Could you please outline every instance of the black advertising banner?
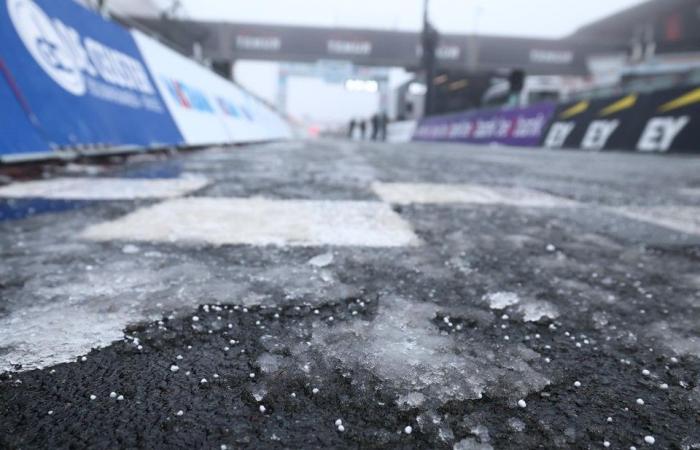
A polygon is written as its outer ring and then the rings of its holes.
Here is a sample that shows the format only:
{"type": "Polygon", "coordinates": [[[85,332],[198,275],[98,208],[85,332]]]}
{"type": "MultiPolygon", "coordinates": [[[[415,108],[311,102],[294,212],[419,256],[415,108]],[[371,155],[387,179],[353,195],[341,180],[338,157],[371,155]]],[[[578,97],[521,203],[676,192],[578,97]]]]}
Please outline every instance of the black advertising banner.
{"type": "Polygon", "coordinates": [[[545,134],[543,144],[546,148],[581,148],[584,140],[587,144],[587,148],[591,150],[598,150],[602,148],[599,144],[603,136],[608,136],[616,130],[610,129],[608,121],[595,126],[593,131],[598,131],[595,137],[588,134],[589,124],[597,120],[600,111],[604,110],[609,100],[584,100],[567,103],[560,106],[557,111],[549,128],[545,134]]]}
{"type": "Polygon", "coordinates": [[[635,148],[639,151],[648,152],[663,152],[700,153],[700,88],[681,88],[656,92],[649,95],[649,105],[643,126],[640,130],[638,139],[635,144],[635,148]]]}
{"type": "Polygon", "coordinates": [[[700,87],[688,87],[665,90],[643,94],[631,93],[600,99],[571,102],[559,106],[542,140],[542,146],[549,148],[577,148],[594,151],[607,150],[625,150],[645,152],[700,152],[700,87]]]}

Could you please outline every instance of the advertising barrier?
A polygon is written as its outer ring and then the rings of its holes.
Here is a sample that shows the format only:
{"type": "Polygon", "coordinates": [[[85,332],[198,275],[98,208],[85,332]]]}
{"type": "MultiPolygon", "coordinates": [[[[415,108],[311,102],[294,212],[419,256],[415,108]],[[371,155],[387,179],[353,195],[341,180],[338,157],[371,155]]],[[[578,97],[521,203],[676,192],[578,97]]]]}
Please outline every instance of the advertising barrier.
{"type": "MultiPolygon", "coordinates": [[[[0,0],[0,54],[19,94],[24,98],[35,118],[35,126],[41,129],[43,138],[49,147],[56,148],[95,145],[148,147],[182,142],[182,138],[153,83],[131,35],[125,29],[104,19],[74,2],[65,0],[0,0]]],[[[2,152],[25,151],[31,147],[22,142],[3,147],[2,152]]]]}
{"type": "Polygon", "coordinates": [[[145,149],[164,147],[253,142],[292,138],[292,129],[286,120],[273,109],[238,86],[143,34],[129,31],[71,0],[0,0],[0,117],[3,123],[0,138],[0,159],[4,161],[45,156],[56,150],[82,151],[86,148],[145,149]]]}
{"type": "Polygon", "coordinates": [[[187,144],[192,145],[202,145],[235,142],[251,142],[255,141],[291,138],[291,131],[288,124],[280,115],[234,84],[193,61],[179,54],[140,32],[134,31],[133,36],[150,71],[155,79],[156,85],[187,144]]]}
{"type": "Polygon", "coordinates": [[[579,148],[587,150],[625,150],[645,152],[674,152],[683,153],[700,152],[700,87],[687,87],[662,90],[653,93],[639,94],[633,93],[601,99],[576,101],[559,106],[549,127],[542,139],[542,145],[548,148],[579,148]]]}
{"type": "Polygon", "coordinates": [[[14,82],[0,58],[0,155],[4,152],[16,154],[36,154],[49,152],[49,147],[39,134],[37,129],[32,123],[32,112],[15,87],[14,82]]]}
{"type": "Polygon", "coordinates": [[[513,146],[532,146],[539,145],[543,131],[545,130],[556,108],[553,103],[542,103],[528,107],[509,109],[495,109],[470,111],[448,115],[424,118],[419,123],[413,137],[413,141],[433,141],[487,144],[492,143],[513,146]]]}

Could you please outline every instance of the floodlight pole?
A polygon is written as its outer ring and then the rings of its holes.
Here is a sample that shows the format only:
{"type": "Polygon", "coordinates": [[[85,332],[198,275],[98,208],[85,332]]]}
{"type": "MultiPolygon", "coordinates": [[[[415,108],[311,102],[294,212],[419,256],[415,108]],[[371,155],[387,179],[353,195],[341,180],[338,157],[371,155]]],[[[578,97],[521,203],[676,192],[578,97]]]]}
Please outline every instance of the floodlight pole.
{"type": "Polygon", "coordinates": [[[436,29],[431,25],[429,17],[429,0],[424,0],[423,28],[422,35],[422,66],[425,76],[426,89],[424,115],[429,116],[435,112],[435,92],[434,79],[436,76],[436,51],[439,40],[439,36],[436,29]]]}

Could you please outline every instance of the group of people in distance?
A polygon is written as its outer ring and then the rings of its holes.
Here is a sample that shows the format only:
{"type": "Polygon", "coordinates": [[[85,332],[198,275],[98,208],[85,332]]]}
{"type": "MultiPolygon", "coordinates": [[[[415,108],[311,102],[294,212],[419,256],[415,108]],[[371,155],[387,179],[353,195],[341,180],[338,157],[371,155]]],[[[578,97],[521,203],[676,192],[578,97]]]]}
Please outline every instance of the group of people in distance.
{"type": "Polygon", "coordinates": [[[387,131],[389,120],[389,116],[384,112],[373,114],[369,120],[352,118],[350,122],[348,132],[348,136],[351,140],[357,136],[356,132],[359,132],[359,139],[364,140],[367,138],[368,124],[370,128],[369,138],[374,141],[386,141],[387,137],[387,131]]]}

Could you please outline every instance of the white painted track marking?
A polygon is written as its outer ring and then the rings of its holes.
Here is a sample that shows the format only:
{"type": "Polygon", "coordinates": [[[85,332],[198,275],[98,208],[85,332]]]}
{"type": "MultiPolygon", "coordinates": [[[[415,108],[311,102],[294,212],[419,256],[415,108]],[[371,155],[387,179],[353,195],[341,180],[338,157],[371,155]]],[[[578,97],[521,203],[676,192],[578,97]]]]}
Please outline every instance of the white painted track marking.
{"type": "Polygon", "coordinates": [[[700,207],[684,206],[642,206],[638,207],[629,207],[609,208],[610,211],[632,219],[648,223],[684,233],[700,236],[700,207]]]}
{"type": "Polygon", "coordinates": [[[167,201],[147,208],[140,209],[126,216],[111,222],[91,226],[84,231],[82,236],[87,239],[99,241],[121,240],[155,242],[182,242],[205,243],[214,245],[235,244],[293,246],[324,246],[395,247],[417,245],[419,241],[409,224],[391,209],[389,205],[377,202],[285,200],[209,198],[187,198],[167,201]]]}
{"type": "Polygon", "coordinates": [[[383,200],[393,204],[446,204],[455,203],[485,205],[506,205],[524,207],[569,207],[576,206],[576,202],[564,198],[525,188],[507,187],[489,187],[481,185],[467,184],[400,183],[377,183],[372,184],[373,191],[383,200]]]}
{"type": "Polygon", "coordinates": [[[171,198],[178,197],[202,188],[208,184],[206,178],[193,175],[189,175],[174,179],[138,179],[116,178],[62,178],[16,183],[0,188],[0,198],[39,198],[69,200],[125,200],[155,198],[171,198]]]}

